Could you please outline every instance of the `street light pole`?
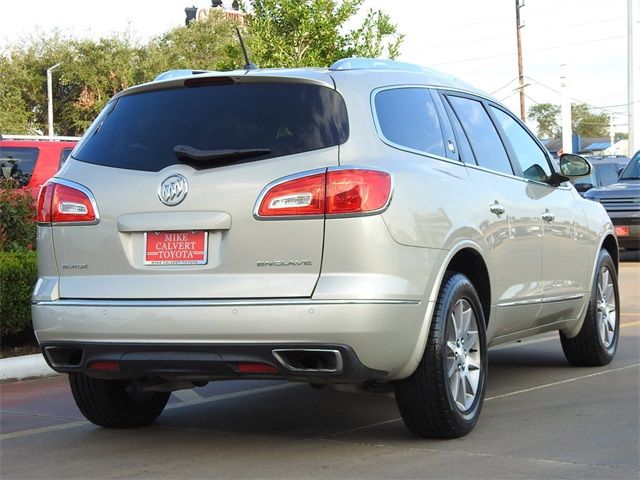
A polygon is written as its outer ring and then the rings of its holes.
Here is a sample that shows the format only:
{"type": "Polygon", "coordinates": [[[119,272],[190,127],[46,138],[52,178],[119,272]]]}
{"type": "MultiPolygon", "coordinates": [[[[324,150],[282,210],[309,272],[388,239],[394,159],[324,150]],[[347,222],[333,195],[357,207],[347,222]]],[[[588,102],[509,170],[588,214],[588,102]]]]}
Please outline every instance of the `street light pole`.
{"type": "Polygon", "coordinates": [[[52,71],[61,65],[61,62],[51,67],[46,70],[47,78],[47,84],[48,106],[48,133],[49,137],[54,137],[53,118],[53,108],[52,77],[52,71]]]}

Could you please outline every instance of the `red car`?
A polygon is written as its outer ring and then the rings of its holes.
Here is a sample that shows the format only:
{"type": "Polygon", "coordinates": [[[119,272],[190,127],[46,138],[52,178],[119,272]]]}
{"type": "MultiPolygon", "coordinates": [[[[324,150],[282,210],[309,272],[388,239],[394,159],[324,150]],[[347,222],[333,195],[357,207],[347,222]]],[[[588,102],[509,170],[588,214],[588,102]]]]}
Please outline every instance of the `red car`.
{"type": "Polygon", "coordinates": [[[57,172],[75,146],[79,139],[74,137],[52,137],[0,136],[0,178],[14,178],[25,188],[30,190],[32,195],[36,198],[42,185],[57,172]]]}

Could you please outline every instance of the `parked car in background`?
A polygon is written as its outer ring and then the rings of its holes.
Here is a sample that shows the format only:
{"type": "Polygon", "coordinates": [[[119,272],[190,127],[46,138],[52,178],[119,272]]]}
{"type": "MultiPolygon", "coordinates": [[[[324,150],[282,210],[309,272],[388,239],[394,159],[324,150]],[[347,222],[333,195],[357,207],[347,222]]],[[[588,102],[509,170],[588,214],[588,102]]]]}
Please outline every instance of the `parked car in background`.
{"type": "Polygon", "coordinates": [[[12,178],[18,181],[20,186],[29,190],[36,199],[42,185],[58,171],[77,143],[80,138],[72,137],[4,136],[0,140],[0,178],[12,178]]]}
{"type": "Polygon", "coordinates": [[[94,424],[116,428],[147,425],[160,415],[172,391],[230,379],[281,379],[316,384],[382,382],[393,385],[401,416],[411,432],[424,437],[459,437],[471,431],[481,412],[487,379],[488,347],[549,331],[558,331],[567,360],[577,366],[605,365],[613,359],[619,338],[618,247],[611,222],[602,206],[578,196],[568,177],[589,175],[590,163],[576,155],[562,155],[558,172],[541,143],[510,110],[469,84],[433,70],[393,61],[349,58],[326,69],[258,69],[229,72],[181,72],[120,92],[106,105],[62,169],[42,189],[38,204],[38,280],[33,295],[33,326],[46,360],[54,370],[67,374],[79,410],[94,424]]]}
{"type": "Polygon", "coordinates": [[[584,193],[592,188],[606,186],[616,183],[621,173],[629,161],[629,157],[585,157],[592,165],[592,171],[590,175],[572,180],[572,182],[579,193],[584,196],[584,193]]]}
{"type": "Polygon", "coordinates": [[[640,151],[638,151],[623,170],[617,182],[609,186],[590,189],[583,195],[586,199],[597,201],[603,205],[613,222],[620,247],[626,250],[640,250],[640,151]]]}

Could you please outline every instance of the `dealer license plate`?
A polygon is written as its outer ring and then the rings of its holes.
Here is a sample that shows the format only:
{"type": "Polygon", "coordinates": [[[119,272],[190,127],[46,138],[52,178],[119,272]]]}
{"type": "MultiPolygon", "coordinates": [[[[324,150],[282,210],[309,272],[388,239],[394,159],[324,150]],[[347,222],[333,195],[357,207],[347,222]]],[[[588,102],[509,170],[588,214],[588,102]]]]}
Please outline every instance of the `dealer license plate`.
{"type": "Polygon", "coordinates": [[[207,232],[203,231],[173,231],[167,232],[160,231],[145,233],[145,242],[144,265],[201,265],[207,263],[207,232]]]}

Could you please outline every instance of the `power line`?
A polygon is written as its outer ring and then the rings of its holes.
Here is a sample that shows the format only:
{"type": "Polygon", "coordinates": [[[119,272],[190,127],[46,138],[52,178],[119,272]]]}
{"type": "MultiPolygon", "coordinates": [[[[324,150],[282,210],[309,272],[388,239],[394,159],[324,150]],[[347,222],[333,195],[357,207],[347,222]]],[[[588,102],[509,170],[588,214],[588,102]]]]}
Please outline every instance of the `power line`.
{"type": "Polygon", "coordinates": [[[506,88],[510,85],[516,80],[518,80],[519,77],[515,77],[508,82],[508,83],[501,87],[495,90],[488,95],[493,95],[498,92],[506,88]]]}

